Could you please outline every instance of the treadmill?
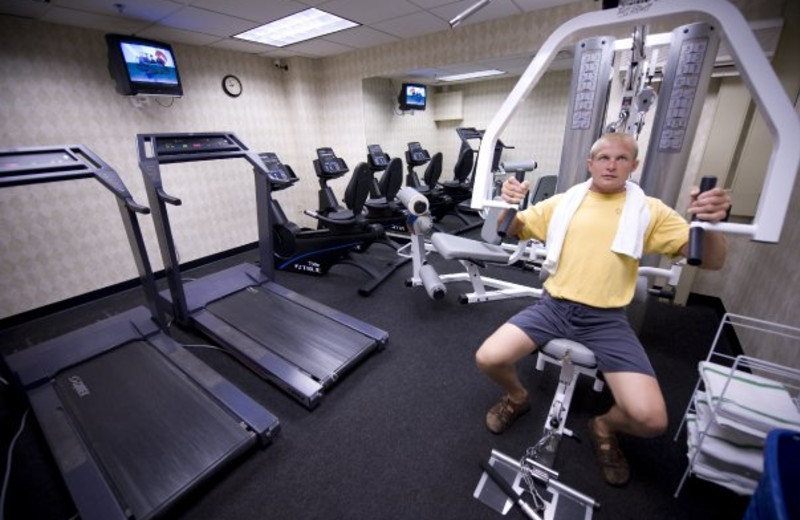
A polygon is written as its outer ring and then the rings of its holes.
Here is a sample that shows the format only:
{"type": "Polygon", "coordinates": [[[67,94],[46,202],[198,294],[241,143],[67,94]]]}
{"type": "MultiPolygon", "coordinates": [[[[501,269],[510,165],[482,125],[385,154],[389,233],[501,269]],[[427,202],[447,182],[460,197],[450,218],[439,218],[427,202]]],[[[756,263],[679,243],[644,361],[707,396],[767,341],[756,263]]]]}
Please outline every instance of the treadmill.
{"type": "Polygon", "coordinates": [[[276,417],[165,334],[163,314],[156,306],[155,281],[146,253],[136,213],[149,214],[149,208],[136,204],[116,172],[85,146],[74,146],[0,149],[0,188],[50,182],[94,178],[115,195],[145,291],[147,304],[5,356],[4,361],[23,388],[81,519],[146,519],[159,516],[203,482],[256,445],[266,446],[280,428],[276,417]]]}
{"type": "Polygon", "coordinates": [[[159,293],[160,300],[170,307],[175,318],[181,324],[196,328],[228,351],[261,377],[269,380],[310,409],[317,406],[323,393],[346,372],[371,353],[384,347],[388,339],[388,333],[366,323],[285,288],[274,281],[273,229],[270,199],[272,186],[291,181],[280,177],[280,170],[268,171],[261,159],[233,134],[220,132],[210,133],[139,134],[137,138],[139,162],[153,213],[156,231],[170,289],[159,293]],[[161,165],[227,159],[244,159],[252,166],[255,180],[259,260],[258,265],[244,263],[189,282],[182,280],[167,204],[181,205],[180,199],[165,193],[162,182],[161,165]]]}

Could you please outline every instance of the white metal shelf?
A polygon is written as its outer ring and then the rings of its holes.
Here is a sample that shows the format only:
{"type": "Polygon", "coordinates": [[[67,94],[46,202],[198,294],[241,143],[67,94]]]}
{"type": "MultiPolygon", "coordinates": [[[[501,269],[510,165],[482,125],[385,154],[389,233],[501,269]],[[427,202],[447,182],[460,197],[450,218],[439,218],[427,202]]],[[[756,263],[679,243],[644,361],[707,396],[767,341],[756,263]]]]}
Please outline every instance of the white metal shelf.
{"type": "MultiPolygon", "coordinates": [[[[720,347],[726,344],[723,334],[727,331],[753,331],[774,343],[778,341],[800,348],[800,328],[730,313],[723,316],[706,359],[699,364],[700,375],[675,436],[676,442],[683,427],[687,425],[687,437],[691,436],[687,422],[708,412],[708,420],[698,422],[697,443],[688,456],[689,462],[675,493],[677,498],[688,477],[693,474],[712,481],[707,470],[701,470],[700,460],[703,455],[703,443],[720,441],[709,431],[739,431],[742,438],[755,439],[746,447],[740,442],[729,442],[736,448],[752,450],[759,447],[763,450],[763,442],[771,428],[785,428],[800,431],[800,370],[755,357],[744,355],[733,356],[720,351],[720,347]],[[698,400],[708,406],[708,411],[698,410],[698,400]]],[[[718,483],[743,494],[748,492],[748,486],[739,484],[757,477],[761,473],[754,471],[752,456],[749,470],[744,457],[737,457],[741,475],[730,473],[730,484],[718,483]]],[[[763,451],[759,455],[763,462],[763,451]]]]}

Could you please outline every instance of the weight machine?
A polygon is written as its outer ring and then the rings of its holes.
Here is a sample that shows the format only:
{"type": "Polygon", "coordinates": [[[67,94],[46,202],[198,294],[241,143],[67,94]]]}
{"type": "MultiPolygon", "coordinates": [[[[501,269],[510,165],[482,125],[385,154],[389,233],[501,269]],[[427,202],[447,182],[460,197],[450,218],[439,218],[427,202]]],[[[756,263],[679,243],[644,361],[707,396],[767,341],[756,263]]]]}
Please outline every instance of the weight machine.
{"type": "MultiPolygon", "coordinates": [[[[674,206],[688,158],[687,150],[696,130],[701,108],[695,96],[705,94],[720,36],[725,37],[741,74],[765,120],[775,143],[755,217],[750,224],[691,222],[690,258],[701,261],[694,247],[702,230],[745,235],[756,241],[773,243],[779,240],[800,160],[800,123],[793,107],[748,25],[736,7],[723,0],[700,2],[674,0],[670,2],[623,5],[618,9],[583,14],[564,23],[546,40],[521,78],[488,126],[481,144],[471,204],[473,208],[510,208],[509,204],[492,198],[493,178],[490,160],[491,152],[512,115],[546,71],[560,48],[599,29],[656,21],[677,15],[697,16],[708,21],[679,27],[673,31],[670,52],[660,93],[662,101],[657,111],[641,182],[644,192],[674,206]]],[[[525,481],[534,501],[533,509],[525,503],[523,509],[530,518],[591,518],[597,502],[556,481],[552,469],[541,463],[541,448],[567,432],[564,426],[576,373],[571,367],[582,352],[575,346],[567,345],[562,354],[562,377],[547,420],[543,439],[518,461],[493,450],[489,463],[492,469],[482,475],[474,496],[502,513],[522,502],[520,482],[525,481]],[[536,486],[550,493],[550,499],[543,499],[536,486]]],[[[562,191],[580,180],[583,169],[574,165],[584,160],[585,152],[599,134],[604,115],[607,88],[603,65],[608,69],[613,53],[612,38],[603,37],[578,43],[567,126],[558,190],[562,191]]],[[[642,57],[635,46],[619,118],[613,127],[636,133],[641,129],[641,115],[654,99],[646,89],[647,72],[635,71],[642,57]]],[[[645,267],[653,273],[668,274],[674,281],[679,266],[667,271],[645,267]]],[[[636,28],[634,46],[645,39],[644,30],[636,28]]]]}
{"type": "MultiPolygon", "coordinates": [[[[523,297],[541,297],[543,289],[481,275],[481,269],[488,265],[509,266],[520,264],[535,269],[535,262],[544,255],[544,250],[538,242],[532,240],[522,241],[515,245],[501,243],[502,238],[497,231],[497,217],[500,210],[494,209],[488,212],[481,231],[481,241],[441,232],[433,232],[428,201],[421,195],[415,197],[413,192],[404,191],[399,197],[401,201],[410,211],[408,227],[411,231],[412,240],[400,253],[410,255],[413,262],[413,275],[405,284],[409,286],[424,286],[431,299],[441,299],[446,293],[445,283],[464,282],[472,284],[472,292],[459,294],[458,300],[462,304],[477,303],[523,297]],[[428,251],[435,251],[445,259],[456,260],[464,267],[465,272],[440,274],[426,261],[428,251]],[[430,245],[424,241],[430,234],[430,245]],[[413,208],[414,204],[418,205],[415,214],[413,208]]],[[[555,186],[555,176],[545,176],[540,178],[530,200],[535,203],[551,195],[555,186]]],[[[521,178],[536,167],[536,161],[501,164],[501,172],[507,168],[521,178]]]]}

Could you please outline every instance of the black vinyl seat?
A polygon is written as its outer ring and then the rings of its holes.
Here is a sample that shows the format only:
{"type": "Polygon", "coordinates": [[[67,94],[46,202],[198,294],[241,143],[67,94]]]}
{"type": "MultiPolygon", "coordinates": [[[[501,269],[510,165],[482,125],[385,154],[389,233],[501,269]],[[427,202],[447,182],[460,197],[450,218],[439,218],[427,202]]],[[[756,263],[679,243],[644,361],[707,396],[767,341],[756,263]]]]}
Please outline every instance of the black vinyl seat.
{"type": "Polygon", "coordinates": [[[342,233],[352,233],[361,232],[370,229],[379,237],[384,231],[366,222],[361,214],[365,202],[370,192],[370,186],[372,182],[372,174],[368,171],[354,171],[345,193],[345,199],[350,201],[346,208],[340,204],[328,182],[341,177],[350,171],[344,160],[336,156],[331,148],[321,148],[317,150],[318,158],[313,161],[314,167],[320,187],[318,194],[319,202],[317,212],[306,212],[318,220],[318,228],[328,228],[332,231],[342,233]]]}
{"type": "Polygon", "coordinates": [[[441,182],[444,193],[452,198],[456,205],[472,197],[472,189],[471,174],[473,170],[475,154],[471,148],[467,148],[461,153],[454,167],[454,176],[453,180],[441,182]]]}
{"type": "Polygon", "coordinates": [[[408,143],[408,151],[406,151],[407,167],[406,185],[415,189],[429,200],[429,208],[434,228],[438,231],[445,231],[439,224],[441,220],[447,216],[453,216],[462,222],[463,226],[449,231],[453,234],[460,234],[481,226],[483,221],[479,218],[467,218],[459,208],[458,203],[445,189],[439,182],[442,172],[443,157],[441,152],[437,152],[432,156],[417,142],[408,143]],[[414,166],[419,166],[426,165],[422,183],[414,170],[414,166]]]}
{"type": "Polygon", "coordinates": [[[409,162],[409,173],[406,180],[407,186],[412,187],[428,198],[431,208],[432,214],[435,219],[441,218],[453,205],[453,200],[447,196],[439,185],[439,181],[442,172],[443,156],[441,152],[437,152],[427,162],[426,167],[421,181],[409,162]]]}
{"type": "MultiPolygon", "coordinates": [[[[379,181],[373,183],[376,187],[361,204],[365,210],[363,214],[368,223],[379,223],[385,226],[397,225],[404,226],[405,213],[395,200],[398,192],[402,186],[402,160],[396,157],[390,160],[379,181]]],[[[349,209],[354,209],[359,202],[355,188],[350,189],[353,182],[366,183],[361,177],[368,178],[370,182],[374,181],[374,175],[368,163],[360,163],[356,168],[346,191],[344,200],[349,209]]]]}

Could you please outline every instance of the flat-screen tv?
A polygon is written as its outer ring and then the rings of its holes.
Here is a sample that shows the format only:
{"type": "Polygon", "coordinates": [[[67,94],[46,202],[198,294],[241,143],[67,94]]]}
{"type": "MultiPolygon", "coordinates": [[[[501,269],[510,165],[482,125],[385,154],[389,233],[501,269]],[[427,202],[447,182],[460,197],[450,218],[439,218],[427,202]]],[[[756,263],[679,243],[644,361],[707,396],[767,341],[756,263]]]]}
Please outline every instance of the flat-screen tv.
{"type": "Polygon", "coordinates": [[[425,85],[409,83],[403,83],[398,99],[399,106],[400,110],[425,110],[427,99],[427,88],[425,85]]]}
{"type": "Polygon", "coordinates": [[[129,36],[110,34],[106,36],[108,48],[108,69],[116,84],[116,91],[124,95],[146,95],[180,97],[183,93],[178,68],[173,51],[170,45],[166,43],[129,36]]]}

